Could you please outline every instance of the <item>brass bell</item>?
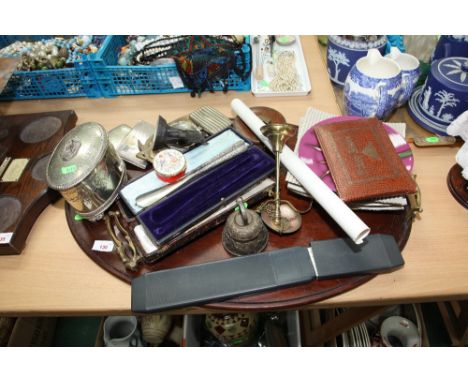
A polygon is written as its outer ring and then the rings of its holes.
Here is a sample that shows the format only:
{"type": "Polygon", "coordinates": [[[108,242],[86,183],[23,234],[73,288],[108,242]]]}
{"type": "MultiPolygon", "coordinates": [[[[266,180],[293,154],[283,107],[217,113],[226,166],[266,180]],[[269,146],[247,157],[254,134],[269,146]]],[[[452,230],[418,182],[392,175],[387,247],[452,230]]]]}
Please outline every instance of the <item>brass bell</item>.
{"type": "Polygon", "coordinates": [[[269,234],[259,215],[255,212],[245,208],[242,199],[237,199],[237,203],[239,207],[239,211],[235,211],[228,217],[222,236],[222,242],[225,249],[228,252],[232,255],[239,256],[253,254],[261,252],[267,246],[269,234]]]}

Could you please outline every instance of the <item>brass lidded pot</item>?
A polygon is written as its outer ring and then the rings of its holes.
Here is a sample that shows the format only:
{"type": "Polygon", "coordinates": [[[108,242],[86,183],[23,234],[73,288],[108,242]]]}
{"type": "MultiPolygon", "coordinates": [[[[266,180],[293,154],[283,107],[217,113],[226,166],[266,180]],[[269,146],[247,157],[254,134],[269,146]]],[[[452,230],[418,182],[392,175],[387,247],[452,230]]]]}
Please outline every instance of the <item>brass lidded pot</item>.
{"type": "Polygon", "coordinates": [[[126,168],[123,160],[119,157],[109,139],[107,133],[102,126],[94,122],[90,122],[79,125],[67,133],[55,148],[49,161],[46,173],[46,177],[49,187],[60,192],[66,201],[83,217],[90,220],[98,220],[103,217],[103,212],[112,205],[118,194],[119,189],[126,178],[126,168]]]}

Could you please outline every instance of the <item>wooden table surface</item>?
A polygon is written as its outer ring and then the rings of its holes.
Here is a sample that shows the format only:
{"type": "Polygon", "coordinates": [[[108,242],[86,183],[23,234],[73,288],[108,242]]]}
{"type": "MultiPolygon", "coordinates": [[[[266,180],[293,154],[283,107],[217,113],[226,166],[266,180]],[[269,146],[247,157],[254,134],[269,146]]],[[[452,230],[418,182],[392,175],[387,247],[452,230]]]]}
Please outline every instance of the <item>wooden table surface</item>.
{"type": "MultiPolygon", "coordinates": [[[[369,282],[351,291],[313,305],[315,307],[384,305],[401,302],[431,301],[468,298],[468,211],[459,205],[450,194],[446,185],[446,175],[455,161],[456,147],[417,148],[412,146],[415,159],[415,171],[421,191],[424,212],[415,220],[409,241],[403,253],[406,264],[401,270],[376,277],[369,282]]],[[[48,207],[37,220],[29,236],[25,250],[18,256],[0,256],[0,313],[8,315],[69,315],[130,313],[130,286],[104,271],[83,253],[72,237],[65,220],[64,201],[48,207]]],[[[297,124],[309,106],[331,113],[340,113],[316,39],[309,35],[301,39],[312,85],[311,95],[299,97],[257,98],[248,92],[208,93],[203,93],[201,98],[191,98],[189,94],[125,96],[108,99],[90,99],[84,98],[10,102],[0,103],[0,115],[71,109],[76,111],[79,123],[95,121],[110,129],[122,123],[133,125],[141,119],[154,123],[160,114],[169,121],[205,105],[210,105],[231,116],[230,101],[237,97],[250,106],[267,106],[279,110],[290,123],[297,124]]],[[[202,313],[203,308],[189,308],[182,312],[202,313]]]]}

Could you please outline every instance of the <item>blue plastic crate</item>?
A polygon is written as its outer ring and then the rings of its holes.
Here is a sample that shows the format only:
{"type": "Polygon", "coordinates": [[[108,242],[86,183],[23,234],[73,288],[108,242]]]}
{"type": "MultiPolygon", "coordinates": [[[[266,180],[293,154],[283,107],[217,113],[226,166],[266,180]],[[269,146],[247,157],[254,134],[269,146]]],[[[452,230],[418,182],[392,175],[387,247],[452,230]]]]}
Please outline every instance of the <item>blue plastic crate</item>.
{"type": "MultiPolygon", "coordinates": [[[[121,66],[117,65],[118,58],[122,47],[126,45],[126,36],[118,35],[108,36],[97,56],[103,61],[95,60],[90,65],[94,72],[102,94],[106,97],[111,97],[121,95],[148,94],[191,92],[191,90],[185,87],[181,88],[173,88],[171,81],[171,77],[175,77],[180,78],[175,64],[170,64],[151,66],[121,66]]],[[[240,77],[231,71],[228,80],[228,90],[250,91],[250,75],[243,82],[240,77]]],[[[245,58],[248,72],[250,71],[251,59],[250,48],[249,44],[244,44],[243,50],[245,54],[245,58]]],[[[217,91],[222,90],[222,84],[215,84],[213,89],[217,91]]]]}
{"type": "MultiPolygon", "coordinates": [[[[102,95],[93,72],[89,64],[95,59],[98,59],[98,54],[94,54],[87,57],[88,60],[86,66],[79,62],[75,62],[73,67],[60,69],[29,71],[15,71],[8,82],[0,96],[0,100],[18,100],[77,97],[101,97],[102,95]]],[[[0,47],[8,45],[18,40],[29,40],[33,41],[53,37],[44,35],[24,36],[8,36],[4,35],[0,37],[0,47]]]]}
{"type": "Polygon", "coordinates": [[[12,43],[19,40],[24,41],[37,41],[43,39],[52,37],[49,35],[0,35],[0,49],[11,44],[12,43]]]}

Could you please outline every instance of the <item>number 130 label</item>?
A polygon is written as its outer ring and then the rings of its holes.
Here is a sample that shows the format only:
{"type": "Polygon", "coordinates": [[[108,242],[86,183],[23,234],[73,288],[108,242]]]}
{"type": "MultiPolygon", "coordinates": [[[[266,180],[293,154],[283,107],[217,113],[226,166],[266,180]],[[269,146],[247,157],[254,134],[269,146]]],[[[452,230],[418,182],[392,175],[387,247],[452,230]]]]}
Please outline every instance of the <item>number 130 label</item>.
{"type": "Polygon", "coordinates": [[[5,233],[0,233],[0,244],[6,244],[10,243],[13,233],[14,232],[7,232],[5,233]]]}
{"type": "Polygon", "coordinates": [[[103,240],[95,240],[93,245],[92,250],[100,252],[112,252],[114,245],[113,241],[103,240]]]}

